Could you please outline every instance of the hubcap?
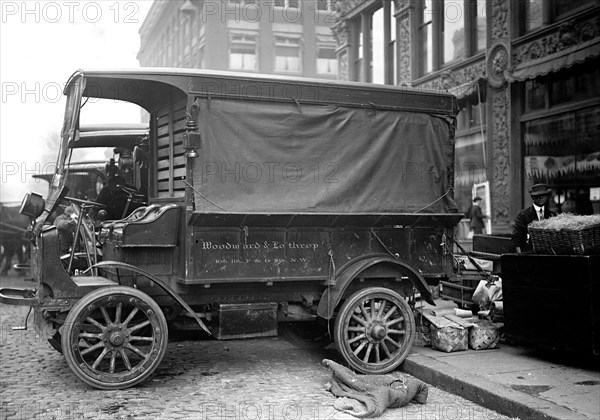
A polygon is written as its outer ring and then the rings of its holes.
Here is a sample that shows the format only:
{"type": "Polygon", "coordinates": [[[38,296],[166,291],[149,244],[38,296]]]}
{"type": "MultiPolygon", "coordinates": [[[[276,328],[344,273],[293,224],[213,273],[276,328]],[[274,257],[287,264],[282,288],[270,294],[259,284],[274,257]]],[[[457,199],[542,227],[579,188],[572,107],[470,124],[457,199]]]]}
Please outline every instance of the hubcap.
{"type": "Polygon", "coordinates": [[[114,346],[119,346],[123,344],[125,340],[125,339],[124,335],[120,332],[116,332],[112,334],[111,334],[109,342],[114,346]]]}
{"type": "Polygon", "coordinates": [[[380,341],[386,336],[387,332],[386,328],[382,325],[380,324],[376,324],[371,327],[370,332],[370,334],[369,332],[370,337],[377,341],[380,341]]]}

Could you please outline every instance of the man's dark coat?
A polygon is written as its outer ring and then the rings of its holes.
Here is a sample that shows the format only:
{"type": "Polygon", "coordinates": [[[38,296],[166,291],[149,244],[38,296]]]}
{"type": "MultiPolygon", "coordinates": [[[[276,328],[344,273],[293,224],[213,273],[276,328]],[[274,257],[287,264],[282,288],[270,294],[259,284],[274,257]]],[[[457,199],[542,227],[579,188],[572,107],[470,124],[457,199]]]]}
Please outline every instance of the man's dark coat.
{"type": "Polygon", "coordinates": [[[480,233],[485,226],[484,222],[484,218],[485,218],[481,209],[478,205],[474,205],[472,206],[471,215],[471,226],[475,233],[480,233]]]}
{"type": "MultiPolygon", "coordinates": [[[[532,205],[518,212],[515,218],[511,237],[513,248],[516,250],[519,246],[522,252],[533,250],[528,241],[527,236],[528,230],[527,226],[532,222],[538,220],[536,211],[533,205],[532,205]]],[[[544,219],[555,216],[557,214],[549,210],[547,205],[544,206],[544,219]]]]}

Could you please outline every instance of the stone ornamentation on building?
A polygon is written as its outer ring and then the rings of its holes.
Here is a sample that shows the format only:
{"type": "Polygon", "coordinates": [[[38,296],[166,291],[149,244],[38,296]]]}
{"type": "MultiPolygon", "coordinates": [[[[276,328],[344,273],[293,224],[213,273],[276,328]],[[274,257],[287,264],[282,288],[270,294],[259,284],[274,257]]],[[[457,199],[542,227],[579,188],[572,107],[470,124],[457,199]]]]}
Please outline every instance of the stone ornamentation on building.
{"type": "MultiPolygon", "coordinates": [[[[412,79],[411,62],[411,42],[400,42],[397,47],[398,59],[398,81],[410,84],[412,79]]],[[[399,34],[399,39],[410,39],[410,26],[408,18],[404,18],[399,21],[398,36],[399,34]]],[[[402,12],[406,14],[406,11],[402,12]]]]}
{"type": "Polygon", "coordinates": [[[507,81],[506,73],[509,68],[509,57],[508,48],[505,42],[501,41],[497,41],[490,49],[487,58],[487,69],[488,81],[490,85],[495,88],[501,88],[507,81]]]}
{"type": "Polygon", "coordinates": [[[486,70],[484,62],[478,62],[469,66],[451,71],[445,71],[439,77],[428,82],[418,86],[428,89],[439,90],[446,90],[486,77],[486,70]]]}
{"type": "Polygon", "coordinates": [[[338,70],[339,78],[341,80],[347,80],[349,79],[348,68],[348,55],[345,53],[341,54],[338,55],[339,72],[338,70]]]}
{"type": "Polygon", "coordinates": [[[494,211],[493,216],[496,223],[507,224],[511,221],[509,204],[510,202],[510,166],[509,162],[510,152],[510,134],[508,118],[509,112],[508,106],[509,96],[508,89],[500,89],[495,92],[493,96],[492,107],[492,127],[494,135],[492,141],[492,174],[493,186],[492,193],[494,205],[494,211]]]}
{"type": "Polygon", "coordinates": [[[345,21],[339,21],[331,28],[332,32],[337,44],[338,49],[344,47],[348,44],[349,37],[349,33],[350,29],[348,23],[345,21]]]}
{"type": "Polygon", "coordinates": [[[596,38],[600,37],[599,19],[597,17],[584,22],[575,23],[569,22],[561,25],[558,30],[529,43],[513,48],[512,55],[512,65],[515,67],[522,63],[541,58],[564,51],[575,46],[588,42],[596,38]]]}
{"type": "Polygon", "coordinates": [[[492,39],[508,39],[508,2],[505,0],[494,0],[492,6],[492,14],[493,18],[492,20],[493,24],[491,30],[492,34],[492,39]]]}
{"type": "Polygon", "coordinates": [[[335,7],[335,9],[341,13],[343,15],[344,15],[355,8],[365,2],[363,1],[365,0],[336,0],[335,7]]]}

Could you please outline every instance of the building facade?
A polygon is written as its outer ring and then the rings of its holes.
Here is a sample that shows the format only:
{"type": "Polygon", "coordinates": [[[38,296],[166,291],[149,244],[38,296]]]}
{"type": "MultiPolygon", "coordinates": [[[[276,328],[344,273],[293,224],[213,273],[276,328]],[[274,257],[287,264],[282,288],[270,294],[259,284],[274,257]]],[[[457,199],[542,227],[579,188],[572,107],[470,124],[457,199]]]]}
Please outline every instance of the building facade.
{"type": "Polygon", "coordinates": [[[140,30],[141,44],[138,59],[142,66],[153,67],[182,67],[262,73],[337,79],[338,71],[335,39],[330,28],[336,21],[334,0],[155,0],[140,30]]]}
{"type": "Polygon", "coordinates": [[[336,35],[340,79],[450,90],[458,96],[461,110],[458,116],[456,137],[455,197],[462,211],[468,209],[473,193],[482,196],[492,223],[488,232],[507,233],[517,211],[531,203],[527,190],[535,183],[546,182],[553,191],[552,207],[559,212],[600,213],[600,2],[595,0],[343,0],[337,2],[339,17],[333,29],[336,35]]]}

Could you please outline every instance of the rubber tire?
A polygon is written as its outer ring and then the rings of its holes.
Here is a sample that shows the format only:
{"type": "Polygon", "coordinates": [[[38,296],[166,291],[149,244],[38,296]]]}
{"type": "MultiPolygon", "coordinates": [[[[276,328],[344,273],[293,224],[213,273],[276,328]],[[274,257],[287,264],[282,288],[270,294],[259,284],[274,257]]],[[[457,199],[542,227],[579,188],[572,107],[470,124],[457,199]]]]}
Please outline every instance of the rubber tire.
{"type": "Polygon", "coordinates": [[[358,291],[345,300],[336,317],[334,331],[334,337],[337,348],[351,368],[359,372],[367,374],[385,374],[394,370],[403,362],[410,352],[415,339],[415,335],[416,329],[414,316],[410,307],[404,298],[396,292],[390,289],[382,287],[369,287],[358,291]],[[352,315],[355,310],[361,302],[378,297],[384,298],[393,302],[400,310],[404,318],[405,339],[398,354],[387,363],[375,364],[366,363],[355,356],[348,343],[345,332],[352,315]]]}
{"type": "Polygon", "coordinates": [[[85,383],[95,388],[106,390],[125,389],[136,385],[142,382],[150,376],[159,365],[165,353],[168,340],[168,326],[164,315],[161,309],[155,301],[146,294],[137,289],[123,286],[111,286],[98,289],[87,294],[76,303],[67,315],[63,329],[62,340],[62,344],[63,354],[68,365],[75,375],[85,383]],[[72,343],[75,330],[74,326],[77,321],[78,316],[91,305],[98,300],[113,295],[124,295],[130,298],[137,299],[157,316],[160,339],[158,344],[158,348],[153,351],[155,355],[149,366],[144,368],[140,374],[130,380],[116,383],[102,381],[88,375],[79,364],[82,362],[77,360],[77,356],[73,351],[72,343]]]}

